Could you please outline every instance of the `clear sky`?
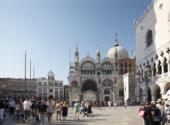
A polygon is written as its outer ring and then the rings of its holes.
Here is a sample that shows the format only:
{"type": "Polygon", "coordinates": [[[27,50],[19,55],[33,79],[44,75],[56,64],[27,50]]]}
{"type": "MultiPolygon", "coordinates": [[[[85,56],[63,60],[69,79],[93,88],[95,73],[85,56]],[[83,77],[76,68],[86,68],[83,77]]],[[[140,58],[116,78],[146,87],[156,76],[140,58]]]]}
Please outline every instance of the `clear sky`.
{"type": "MultiPolygon", "coordinates": [[[[80,60],[88,54],[95,58],[97,45],[99,47],[103,58],[107,55],[107,50],[113,46],[116,31],[119,35],[120,44],[128,50],[130,55],[132,55],[135,45],[135,36],[133,26],[133,20],[141,15],[147,7],[151,0],[0,0],[0,77],[24,78],[24,53],[27,49],[27,71],[29,71],[29,66],[28,65],[30,58],[35,68],[35,77],[47,77],[47,73],[51,70],[53,71],[57,80],[64,80],[64,84],[68,84],[67,78],[69,70],[69,50],[71,49],[71,57],[72,61],[76,44],[78,45],[80,53],[80,60]]],[[[29,72],[27,73],[27,77],[29,77],[29,72]]]]}

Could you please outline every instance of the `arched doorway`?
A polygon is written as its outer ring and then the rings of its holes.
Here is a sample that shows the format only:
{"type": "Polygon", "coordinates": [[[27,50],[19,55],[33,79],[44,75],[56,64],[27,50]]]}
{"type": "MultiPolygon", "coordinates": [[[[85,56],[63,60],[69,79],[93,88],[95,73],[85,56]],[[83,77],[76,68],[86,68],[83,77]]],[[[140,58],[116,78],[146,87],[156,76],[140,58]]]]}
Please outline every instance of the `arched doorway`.
{"type": "Polygon", "coordinates": [[[161,90],[159,86],[157,85],[155,85],[155,92],[154,90],[155,94],[155,100],[159,100],[157,99],[162,98],[161,94],[161,90]]]}
{"type": "Polygon", "coordinates": [[[96,82],[93,80],[86,80],[83,84],[82,86],[80,98],[80,101],[93,101],[91,102],[97,101],[97,97],[98,93],[97,95],[98,90],[96,82]]]}

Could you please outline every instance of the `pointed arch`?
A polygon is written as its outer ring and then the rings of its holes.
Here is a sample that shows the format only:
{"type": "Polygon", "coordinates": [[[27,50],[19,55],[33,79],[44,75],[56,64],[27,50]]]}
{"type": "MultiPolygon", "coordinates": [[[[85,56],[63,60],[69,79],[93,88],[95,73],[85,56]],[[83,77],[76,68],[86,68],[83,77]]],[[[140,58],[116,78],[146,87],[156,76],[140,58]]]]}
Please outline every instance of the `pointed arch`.
{"type": "Polygon", "coordinates": [[[161,93],[161,89],[159,85],[155,84],[154,92],[155,98],[155,100],[159,100],[157,99],[162,98],[161,93]]]}
{"type": "Polygon", "coordinates": [[[162,70],[161,61],[159,59],[158,66],[158,74],[162,74],[162,70]]]}
{"type": "Polygon", "coordinates": [[[146,48],[147,48],[152,45],[153,41],[153,33],[151,29],[148,29],[147,33],[146,31],[146,48]]]}
{"type": "Polygon", "coordinates": [[[168,63],[166,57],[165,57],[163,61],[163,63],[164,73],[167,73],[168,71],[168,63]]]}
{"type": "Polygon", "coordinates": [[[156,64],[154,62],[153,67],[153,76],[157,75],[156,74],[156,64]]]}

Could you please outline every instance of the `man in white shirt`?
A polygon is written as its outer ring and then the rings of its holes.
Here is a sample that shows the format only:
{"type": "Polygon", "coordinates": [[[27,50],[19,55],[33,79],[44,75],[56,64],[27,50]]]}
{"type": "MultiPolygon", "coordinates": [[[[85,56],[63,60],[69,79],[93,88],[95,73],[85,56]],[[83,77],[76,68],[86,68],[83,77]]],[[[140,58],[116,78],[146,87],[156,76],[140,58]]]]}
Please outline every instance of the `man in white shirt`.
{"type": "Polygon", "coordinates": [[[32,105],[30,101],[31,100],[26,99],[23,103],[24,115],[24,119],[25,121],[30,118],[31,106],[32,105]]]}
{"type": "Polygon", "coordinates": [[[51,121],[52,115],[54,110],[55,104],[55,103],[52,99],[49,99],[48,103],[47,101],[47,111],[48,119],[48,123],[52,122],[51,121]]]}

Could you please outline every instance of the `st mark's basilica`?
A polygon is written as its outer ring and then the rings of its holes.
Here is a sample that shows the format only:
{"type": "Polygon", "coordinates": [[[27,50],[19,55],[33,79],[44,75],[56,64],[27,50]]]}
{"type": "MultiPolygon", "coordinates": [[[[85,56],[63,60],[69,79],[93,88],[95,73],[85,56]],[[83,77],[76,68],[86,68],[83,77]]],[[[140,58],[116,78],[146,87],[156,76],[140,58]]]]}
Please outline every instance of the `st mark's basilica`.
{"type": "Polygon", "coordinates": [[[107,55],[106,57],[102,58],[101,57],[101,53],[99,49],[97,49],[96,54],[96,59],[93,58],[89,56],[89,55],[80,60],[79,57],[79,50],[77,46],[74,55],[74,60],[75,61],[70,64],[70,69],[68,78],[70,89],[69,96],[70,103],[74,102],[78,100],[83,101],[89,101],[96,102],[102,104],[108,101],[114,102],[115,101],[123,101],[124,92],[123,79],[123,75],[127,73],[134,73],[135,71],[135,57],[129,57],[128,51],[120,45],[116,34],[116,39],[114,44],[113,47],[108,50],[107,55]]]}

